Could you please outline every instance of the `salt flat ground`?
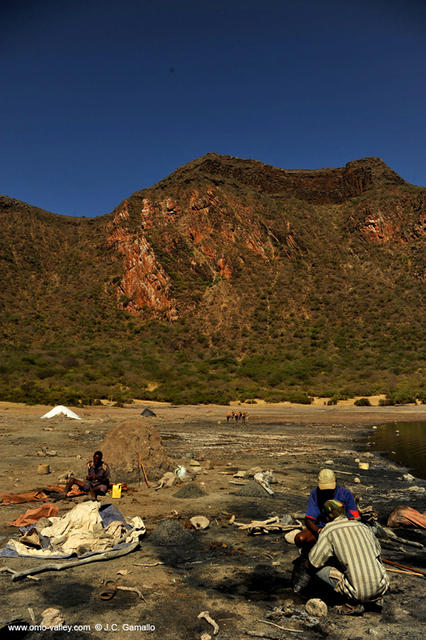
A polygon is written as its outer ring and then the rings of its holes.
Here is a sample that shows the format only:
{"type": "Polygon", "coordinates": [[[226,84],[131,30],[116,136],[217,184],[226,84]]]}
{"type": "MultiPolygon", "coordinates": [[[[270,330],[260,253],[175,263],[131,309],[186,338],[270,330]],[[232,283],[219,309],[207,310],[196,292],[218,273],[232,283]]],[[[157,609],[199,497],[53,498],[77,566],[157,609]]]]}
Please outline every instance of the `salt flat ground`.
{"type": "MultiPolygon", "coordinates": [[[[40,575],[40,580],[12,582],[9,575],[0,573],[0,619],[29,618],[28,606],[33,609],[37,620],[46,607],[60,608],[66,623],[91,625],[91,632],[73,633],[73,637],[105,638],[108,625],[117,625],[116,638],[145,637],[145,632],[123,629],[123,625],[155,625],[151,636],[162,640],[199,639],[203,631],[212,632],[207,623],[196,618],[205,609],[219,624],[218,640],[247,638],[246,631],[276,637],[321,638],[321,630],[306,630],[290,618],[280,625],[301,630],[290,634],[260,622],[276,606],[293,597],[290,584],[292,563],[298,552],[284,541],[282,535],[250,536],[227,522],[232,514],[242,522],[290,513],[303,514],[310,489],[316,484],[317,471],[331,459],[339,481],[353,490],[363,505],[374,504],[382,521],[397,503],[409,504],[422,512],[426,507],[425,493],[408,491],[399,468],[376,455],[369,457],[369,471],[360,471],[355,460],[365,448],[365,437],[371,426],[391,421],[426,420],[426,406],[386,407],[255,405],[229,407],[211,406],[178,406],[139,402],[124,408],[106,406],[80,409],[81,422],[58,417],[49,421],[39,419],[50,407],[29,407],[0,402],[0,438],[3,453],[0,464],[0,492],[19,492],[56,482],[59,475],[68,469],[83,477],[86,463],[111,428],[121,420],[138,417],[145,406],[150,406],[158,416],[146,419],[160,431],[168,454],[177,464],[188,464],[190,457],[200,461],[202,470],[195,481],[208,495],[190,499],[178,499],[174,488],[158,490],[136,481],[116,504],[126,517],[142,516],[148,531],[139,551],[122,558],[40,575]],[[192,515],[205,515],[211,520],[209,529],[193,533],[192,543],[181,546],[156,546],[149,538],[162,519],[172,517],[182,524],[192,515]],[[278,482],[273,487],[276,495],[256,498],[235,495],[241,487],[234,485],[233,472],[255,466],[273,470],[278,482]],[[120,591],[108,602],[98,598],[104,581],[112,579],[125,586],[136,586],[144,593],[145,602],[132,592],[120,591]],[[248,422],[244,425],[226,422],[226,413],[233,409],[249,412],[248,422]],[[37,467],[42,461],[51,464],[50,476],[37,475],[37,467]],[[41,458],[36,453],[44,448],[58,452],[56,456],[41,458]],[[104,630],[96,632],[94,624],[101,624],[104,630]],[[124,568],[126,575],[116,574],[124,568]]],[[[392,588],[382,614],[369,612],[355,619],[338,616],[331,610],[328,619],[328,633],[331,638],[424,638],[424,578],[391,573],[392,588]]],[[[34,504],[0,506],[0,546],[17,533],[8,523],[34,504]]],[[[408,547],[401,553],[386,549],[386,557],[419,567],[425,567],[425,553],[408,547]]],[[[42,560],[0,558],[0,567],[9,566],[18,571],[38,565],[42,560]]],[[[57,501],[61,516],[81,499],[57,501]]],[[[46,637],[62,637],[58,632],[43,632],[46,637]]],[[[426,483],[418,480],[414,483],[422,489],[426,483]]]]}

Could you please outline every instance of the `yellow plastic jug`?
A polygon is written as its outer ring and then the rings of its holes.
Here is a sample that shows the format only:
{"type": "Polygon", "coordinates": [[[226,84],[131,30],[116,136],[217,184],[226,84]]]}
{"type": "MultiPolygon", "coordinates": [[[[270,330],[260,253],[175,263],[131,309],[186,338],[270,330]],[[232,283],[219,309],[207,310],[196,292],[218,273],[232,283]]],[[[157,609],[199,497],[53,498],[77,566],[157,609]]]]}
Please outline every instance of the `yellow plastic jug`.
{"type": "Polygon", "coordinates": [[[117,499],[121,498],[122,487],[121,483],[116,483],[118,484],[113,484],[112,489],[112,498],[117,498],[117,499]]]}

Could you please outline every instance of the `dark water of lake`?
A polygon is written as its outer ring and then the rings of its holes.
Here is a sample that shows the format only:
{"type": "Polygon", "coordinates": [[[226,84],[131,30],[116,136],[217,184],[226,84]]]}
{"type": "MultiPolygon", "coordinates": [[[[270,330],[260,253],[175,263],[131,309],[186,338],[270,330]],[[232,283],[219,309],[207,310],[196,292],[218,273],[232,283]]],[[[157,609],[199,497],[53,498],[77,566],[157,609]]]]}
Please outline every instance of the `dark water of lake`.
{"type": "Polygon", "coordinates": [[[411,473],[420,478],[426,479],[426,422],[422,421],[418,422],[400,422],[377,425],[377,429],[372,431],[368,438],[367,445],[369,449],[383,453],[386,457],[399,464],[408,467],[411,473]]]}

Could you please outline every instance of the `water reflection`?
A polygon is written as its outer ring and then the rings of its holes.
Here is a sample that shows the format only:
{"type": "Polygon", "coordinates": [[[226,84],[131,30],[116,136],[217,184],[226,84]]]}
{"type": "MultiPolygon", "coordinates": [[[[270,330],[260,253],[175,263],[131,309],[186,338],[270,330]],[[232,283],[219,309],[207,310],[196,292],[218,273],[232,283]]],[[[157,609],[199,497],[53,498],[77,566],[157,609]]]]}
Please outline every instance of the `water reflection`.
{"type": "Polygon", "coordinates": [[[368,438],[368,442],[367,446],[372,450],[379,451],[392,460],[404,466],[408,467],[413,474],[420,478],[426,479],[426,422],[423,421],[419,422],[404,422],[390,423],[378,426],[376,430],[372,431],[368,438]]]}

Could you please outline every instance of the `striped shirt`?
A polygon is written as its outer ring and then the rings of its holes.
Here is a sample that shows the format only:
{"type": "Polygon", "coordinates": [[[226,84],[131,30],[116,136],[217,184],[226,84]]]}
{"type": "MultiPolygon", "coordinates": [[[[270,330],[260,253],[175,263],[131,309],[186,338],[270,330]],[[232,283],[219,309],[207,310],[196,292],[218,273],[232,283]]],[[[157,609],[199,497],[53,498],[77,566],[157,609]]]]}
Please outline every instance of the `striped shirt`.
{"type": "Polygon", "coordinates": [[[380,560],[381,548],[376,538],[369,528],[358,520],[348,520],[347,516],[342,515],[326,525],[321,531],[317,542],[309,554],[309,562],[313,567],[318,569],[324,566],[329,558],[333,556],[338,560],[344,573],[335,588],[336,591],[361,602],[377,599],[385,593],[389,584],[385,569],[380,560]]]}

